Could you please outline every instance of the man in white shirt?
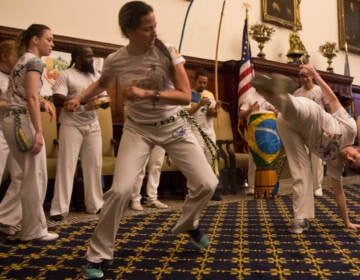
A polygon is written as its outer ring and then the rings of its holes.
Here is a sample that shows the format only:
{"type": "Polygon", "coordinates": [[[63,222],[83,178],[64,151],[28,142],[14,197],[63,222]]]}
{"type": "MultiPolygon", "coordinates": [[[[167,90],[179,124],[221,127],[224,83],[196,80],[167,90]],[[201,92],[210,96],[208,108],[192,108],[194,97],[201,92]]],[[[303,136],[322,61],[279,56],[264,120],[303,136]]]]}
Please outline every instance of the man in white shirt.
{"type": "MultiPolygon", "coordinates": [[[[199,126],[209,137],[216,144],[216,136],[214,128],[214,119],[217,115],[217,109],[219,105],[215,100],[213,93],[207,90],[206,90],[208,83],[208,71],[202,68],[196,69],[194,80],[194,87],[192,90],[192,99],[190,108],[186,108],[191,116],[192,115],[197,122],[199,126]]],[[[194,126],[192,126],[192,130],[198,140],[200,145],[204,151],[206,157],[210,165],[212,165],[213,159],[211,154],[198,129],[194,126]]],[[[218,186],[211,200],[221,200],[221,190],[218,186]]]]}
{"type": "Polygon", "coordinates": [[[50,215],[50,219],[56,221],[61,221],[69,211],[74,179],[77,164],[79,157],[83,173],[85,206],[88,213],[94,214],[99,212],[103,204],[103,194],[101,180],[102,158],[102,143],[100,127],[96,110],[87,111],[84,105],[79,110],[75,112],[66,111],[63,107],[65,102],[76,95],[80,95],[83,89],[98,79],[99,74],[95,72],[93,65],[93,59],[94,53],[90,47],[76,46],[72,52],[72,62],[67,70],[60,73],[53,88],[53,98],[55,106],[62,107],[59,119],[60,123],[59,134],[59,154],[58,158],[54,190],[54,195],[51,204],[50,215]]]}
{"type": "MultiPolygon", "coordinates": [[[[321,89],[319,85],[314,84],[313,78],[309,74],[309,72],[305,69],[301,69],[299,72],[299,80],[302,86],[296,90],[293,94],[295,96],[300,96],[308,98],[312,100],[321,106],[325,111],[325,106],[326,106],[324,97],[321,89]]],[[[314,195],[319,197],[323,195],[322,186],[323,179],[324,175],[324,168],[322,160],[316,154],[309,152],[310,159],[311,163],[311,168],[312,174],[314,195]]]]}

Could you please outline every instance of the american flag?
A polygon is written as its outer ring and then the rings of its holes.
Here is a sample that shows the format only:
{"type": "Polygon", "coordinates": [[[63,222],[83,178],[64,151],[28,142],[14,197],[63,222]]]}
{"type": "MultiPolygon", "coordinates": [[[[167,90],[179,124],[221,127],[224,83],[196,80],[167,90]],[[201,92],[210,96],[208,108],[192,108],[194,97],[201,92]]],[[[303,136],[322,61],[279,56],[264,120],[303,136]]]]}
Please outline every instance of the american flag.
{"type": "MultiPolygon", "coordinates": [[[[246,15],[243,32],[242,51],[242,55],[240,63],[239,75],[238,94],[238,113],[241,104],[240,101],[240,97],[245,93],[252,87],[251,83],[254,73],[254,71],[251,59],[251,51],[249,42],[248,37],[248,19],[246,15]]],[[[246,118],[240,119],[239,117],[238,122],[238,131],[244,142],[244,149],[247,149],[247,142],[245,136],[245,132],[247,128],[247,122],[246,118]]]]}

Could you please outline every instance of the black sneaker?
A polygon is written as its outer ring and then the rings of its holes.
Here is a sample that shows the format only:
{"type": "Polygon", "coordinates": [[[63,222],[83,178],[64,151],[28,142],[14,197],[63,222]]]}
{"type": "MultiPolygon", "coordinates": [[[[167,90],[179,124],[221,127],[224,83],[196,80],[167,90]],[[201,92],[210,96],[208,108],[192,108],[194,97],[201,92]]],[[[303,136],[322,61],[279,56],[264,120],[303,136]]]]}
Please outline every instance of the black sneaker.
{"type": "Polygon", "coordinates": [[[52,215],[48,218],[52,221],[62,221],[64,218],[64,216],[60,214],[58,215],[52,215]]]}
{"type": "Polygon", "coordinates": [[[192,230],[188,231],[188,233],[191,238],[192,243],[200,249],[209,247],[210,241],[207,235],[199,230],[200,229],[194,229],[196,230],[192,230]]]}

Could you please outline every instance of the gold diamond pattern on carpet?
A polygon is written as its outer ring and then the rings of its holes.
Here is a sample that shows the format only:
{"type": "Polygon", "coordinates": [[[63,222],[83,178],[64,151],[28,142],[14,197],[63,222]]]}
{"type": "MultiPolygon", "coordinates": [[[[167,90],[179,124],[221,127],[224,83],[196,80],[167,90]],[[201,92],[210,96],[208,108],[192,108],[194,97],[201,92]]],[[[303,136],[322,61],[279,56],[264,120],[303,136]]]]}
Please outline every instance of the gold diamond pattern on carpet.
{"type": "MultiPolygon", "coordinates": [[[[288,233],[292,218],[291,196],[279,196],[275,199],[263,200],[254,200],[220,203],[208,206],[201,221],[201,228],[207,232],[211,240],[211,246],[207,249],[200,251],[194,247],[186,234],[173,235],[171,229],[180,215],[180,210],[153,212],[145,215],[127,216],[121,222],[117,237],[114,264],[104,269],[106,279],[140,280],[145,279],[190,280],[205,279],[218,280],[247,279],[360,279],[360,234],[350,229],[345,229],[332,194],[326,190],[323,198],[316,198],[316,218],[311,223],[310,230],[304,234],[297,235],[288,233]]],[[[50,228],[59,233],[61,238],[49,244],[30,242],[19,243],[16,239],[3,237],[0,241],[0,279],[80,279],[84,262],[84,256],[89,239],[96,225],[96,220],[69,224],[54,225],[50,228]]],[[[349,211],[354,222],[359,222],[360,200],[360,186],[353,184],[346,187],[349,211]]]]}

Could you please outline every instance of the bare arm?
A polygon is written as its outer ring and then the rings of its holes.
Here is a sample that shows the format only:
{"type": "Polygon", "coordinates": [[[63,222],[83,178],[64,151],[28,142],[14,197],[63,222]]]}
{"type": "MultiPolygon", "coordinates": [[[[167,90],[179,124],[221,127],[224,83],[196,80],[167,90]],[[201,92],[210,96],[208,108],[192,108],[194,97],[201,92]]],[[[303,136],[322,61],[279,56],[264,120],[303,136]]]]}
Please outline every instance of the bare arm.
{"type": "MultiPolygon", "coordinates": [[[[191,100],[191,92],[190,83],[186,72],[183,63],[175,65],[175,79],[174,83],[175,89],[171,90],[164,90],[160,91],[159,101],[162,103],[174,105],[188,105],[191,100]]],[[[133,86],[128,89],[124,91],[127,99],[131,101],[131,100],[142,99],[154,99],[155,90],[147,90],[134,86],[133,86]]]]}
{"type": "Polygon", "coordinates": [[[24,86],[26,94],[26,99],[30,115],[31,121],[35,129],[34,146],[33,144],[32,153],[36,154],[40,152],[44,143],[42,131],[40,112],[39,87],[40,73],[35,71],[27,72],[25,79],[25,84],[24,86]]]}
{"type": "Polygon", "coordinates": [[[348,213],[345,194],[343,189],[342,182],[338,180],[331,178],[331,182],[333,187],[337,205],[339,209],[343,219],[346,226],[346,227],[354,229],[360,228],[360,224],[355,224],[351,223],[348,213]]]}
{"type": "Polygon", "coordinates": [[[193,104],[192,105],[189,109],[188,107],[187,109],[190,115],[192,115],[200,109],[200,108],[208,103],[209,103],[209,98],[207,97],[203,97],[200,101],[200,102],[193,104]]]}
{"type": "Polygon", "coordinates": [[[71,111],[77,111],[82,103],[86,103],[86,101],[99,94],[106,90],[106,86],[101,80],[101,76],[100,79],[94,82],[85,89],[80,95],[76,95],[76,96],[68,100],[63,103],[66,110],[71,111]]]}
{"type": "Polygon", "coordinates": [[[320,87],[321,88],[326,100],[328,112],[332,114],[336,112],[338,109],[342,107],[342,106],[337,97],[333,91],[329,86],[323,79],[313,66],[309,64],[305,64],[307,65],[300,65],[300,68],[304,68],[307,69],[310,74],[320,87]]]}
{"type": "Polygon", "coordinates": [[[260,106],[258,102],[253,103],[251,106],[250,106],[248,110],[241,110],[240,108],[239,113],[239,118],[246,118],[254,111],[258,111],[260,106]]]}

